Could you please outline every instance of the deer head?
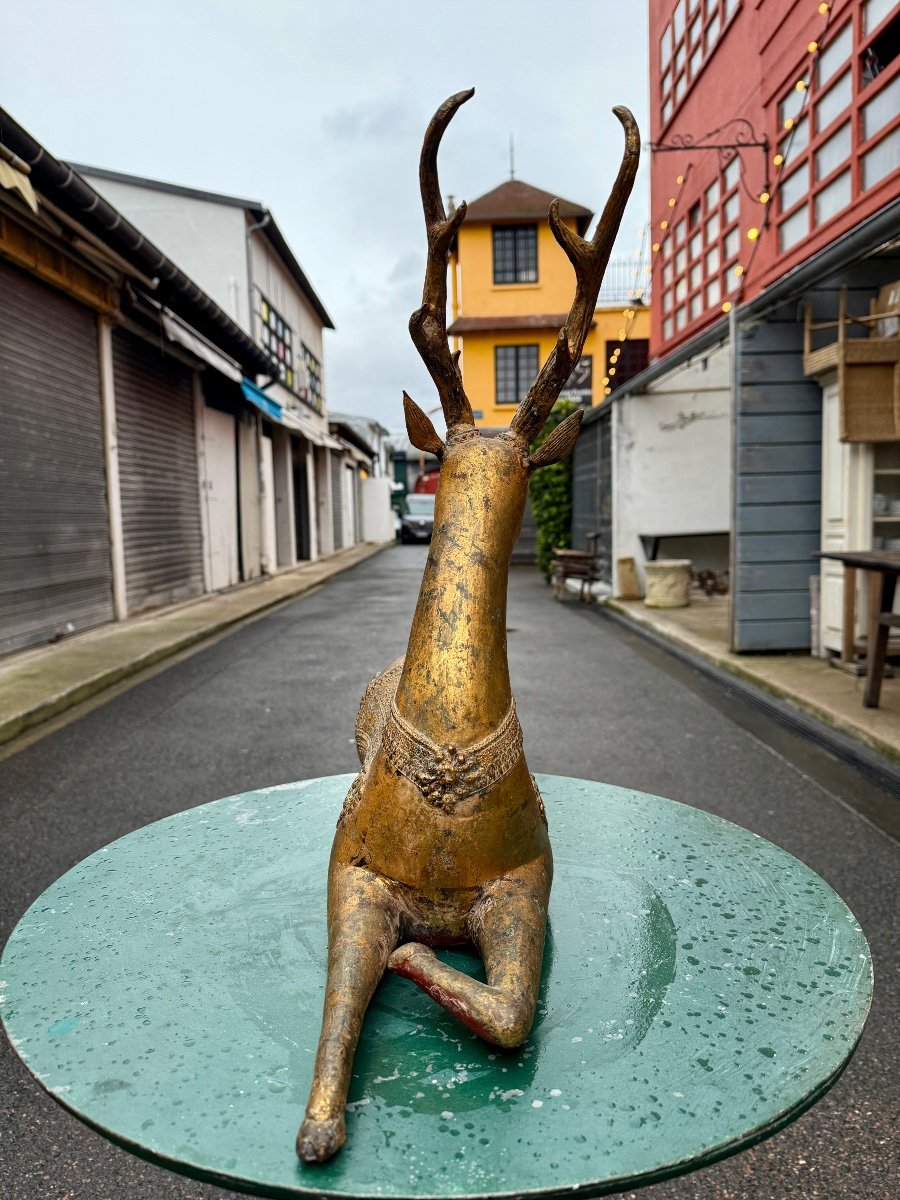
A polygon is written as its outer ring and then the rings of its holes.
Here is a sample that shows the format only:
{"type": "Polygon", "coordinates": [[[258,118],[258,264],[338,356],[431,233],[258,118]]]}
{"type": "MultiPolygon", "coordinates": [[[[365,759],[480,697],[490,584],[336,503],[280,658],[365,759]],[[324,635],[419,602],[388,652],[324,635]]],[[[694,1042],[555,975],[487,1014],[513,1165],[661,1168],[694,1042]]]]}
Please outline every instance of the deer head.
{"type": "MultiPolygon", "coordinates": [[[[559,200],[553,202],[548,213],[551,230],[575,269],[575,298],[554,347],[515,414],[508,430],[498,437],[485,437],[475,427],[472,408],[464,391],[458,358],[449,348],[446,329],[447,267],[452,240],[467,214],[465,201],[447,218],[438,179],[437,158],[441,137],[458,108],[475,94],[473,88],[450,97],[438,109],[426,130],[420,160],[420,186],[425,218],[428,249],[422,305],[410,316],[410,334],[435,384],[447,426],[446,442],[439,436],[428,416],[404,392],[404,409],[408,434],[413,445],[436,456],[441,464],[441,483],[449,485],[451,475],[470,493],[482,478],[494,501],[506,496],[518,514],[512,524],[506,511],[503,524],[515,540],[524,507],[529,473],[566,457],[575,445],[583,415],[582,409],[565,419],[532,455],[529,447],[544,425],[564,385],[580,357],[590,327],[604,273],[638,167],[641,142],[636,123],[627,107],[612,109],[625,129],[625,151],[614,186],[592,239],[587,241],[564,224],[559,215],[559,200]],[[477,470],[475,459],[494,468],[477,470]]],[[[442,493],[456,488],[438,486],[438,503],[442,493]]]]}

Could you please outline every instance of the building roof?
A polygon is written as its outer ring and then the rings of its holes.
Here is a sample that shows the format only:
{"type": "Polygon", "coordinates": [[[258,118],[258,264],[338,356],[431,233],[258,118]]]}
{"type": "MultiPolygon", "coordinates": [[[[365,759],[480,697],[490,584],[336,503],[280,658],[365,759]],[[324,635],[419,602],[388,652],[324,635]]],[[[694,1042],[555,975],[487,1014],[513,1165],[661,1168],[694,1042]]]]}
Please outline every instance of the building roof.
{"type": "MultiPolygon", "coordinates": [[[[449,335],[462,335],[467,333],[518,330],[539,330],[560,328],[566,323],[569,313],[551,313],[549,314],[531,314],[507,316],[461,317],[451,324],[447,331],[449,335]]],[[[597,323],[592,321],[591,328],[597,323]]]]}
{"type": "Polygon", "coordinates": [[[354,414],[329,410],[329,419],[351,425],[356,428],[367,438],[373,434],[379,434],[388,435],[390,431],[375,418],[362,414],[354,414]]]}
{"type": "Polygon", "coordinates": [[[290,273],[322,321],[324,328],[335,329],[334,323],[295,256],[271,212],[259,201],[203,190],[92,166],[70,162],[69,166],[81,175],[116,182],[166,193],[242,209],[252,217],[255,224],[266,222],[261,230],[276,250],[290,273]]]}
{"type": "MultiPolygon", "coordinates": [[[[466,222],[508,221],[546,219],[551,204],[557,197],[552,194],[520,180],[510,179],[467,205],[466,222]]],[[[582,234],[595,214],[588,208],[565,199],[559,198],[559,210],[562,217],[575,218],[582,234]]]]}
{"type": "Polygon", "coordinates": [[[58,212],[100,240],[141,276],[148,276],[157,280],[154,296],[216,346],[224,350],[247,370],[268,375],[272,366],[263,351],[226,313],[160,250],[70,167],[58,160],[8,113],[0,107],[0,123],[4,144],[30,167],[30,180],[37,192],[58,212]]]}

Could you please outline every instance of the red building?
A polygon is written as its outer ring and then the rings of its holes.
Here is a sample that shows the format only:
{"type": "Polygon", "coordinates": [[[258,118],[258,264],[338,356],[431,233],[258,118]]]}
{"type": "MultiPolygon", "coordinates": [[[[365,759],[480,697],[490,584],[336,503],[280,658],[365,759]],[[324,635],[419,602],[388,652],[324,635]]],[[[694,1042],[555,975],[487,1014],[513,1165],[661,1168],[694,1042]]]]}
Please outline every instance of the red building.
{"type": "Polygon", "coordinates": [[[650,0],[651,211],[654,252],[651,354],[664,355],[722,316],[735,303],[748,301],[898,197],[900,158],[900,6],[892,0],[838,0],[829,6],[809,0],[650,0]]]}
{"type": "Polygon", "coordinates": [[[650,0],[652,311],[650,365],[587,416],[575,455],[575,529],[598,531],[609,562],[681,557],[727,581],[729,602],[721,617],[724,648],[746,653],[811,650],[816,655],[855,658],[866,651],[866,595],[858,579],[845,593],[843,568],[828,553],[851,550],[900,551],[900,4],[886,0],[650,0]]]}

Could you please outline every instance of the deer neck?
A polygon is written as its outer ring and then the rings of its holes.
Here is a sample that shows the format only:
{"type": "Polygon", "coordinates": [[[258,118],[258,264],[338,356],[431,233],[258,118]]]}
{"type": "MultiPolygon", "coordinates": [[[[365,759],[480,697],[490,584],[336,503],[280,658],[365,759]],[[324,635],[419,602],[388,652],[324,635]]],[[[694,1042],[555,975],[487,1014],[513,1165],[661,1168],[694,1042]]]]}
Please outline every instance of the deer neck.
{"type": "Polygon", "coordinates": [[[496,452],[484,441],[482,447],[463,456],[448,453],[441,471],[430,551],[418,599],[396,701],[401,715],[435,742],[465,748],[494,730],[508,711],[512,699],[506,647],[506,614],[509,561],[521,522],[525,499],[525,467],[518,456],[496,452]]]}

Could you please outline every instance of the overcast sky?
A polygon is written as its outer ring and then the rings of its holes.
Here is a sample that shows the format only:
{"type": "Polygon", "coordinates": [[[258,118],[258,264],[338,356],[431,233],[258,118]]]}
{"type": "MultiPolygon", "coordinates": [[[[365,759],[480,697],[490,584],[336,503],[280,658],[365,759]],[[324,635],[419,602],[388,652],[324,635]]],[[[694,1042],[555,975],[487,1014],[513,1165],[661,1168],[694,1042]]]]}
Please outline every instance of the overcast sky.
{"type": "MultiPolygon", "coordinates": [[[[258,200],[270,208],[338,328],[326,338],[326,387],[330,409],[367,413],[393,428],[402,424],[400,396],[404,387],[427,409],[438,399],[406,332],[409,314],[420,302],[424,256],[424,227],[417,187],[417,165],[422,133],[434,110],[448,95],[474,84],[477,94],[457,115],[443,142],[440,161],[442,191],[470,201],[507,179],[509,134],[515,135],[516,177],[598,211],[606,199],[622,150],[621,128],[609,110],[615,103],[630,106],[647,137],[646,4],[614,0],[160,0],[31,0],[5,6],[1,104],[57,157],[258,200]]],[[[614,255],[633,256],[648,215],[648,172],[642,166],[614,255]]]]}

